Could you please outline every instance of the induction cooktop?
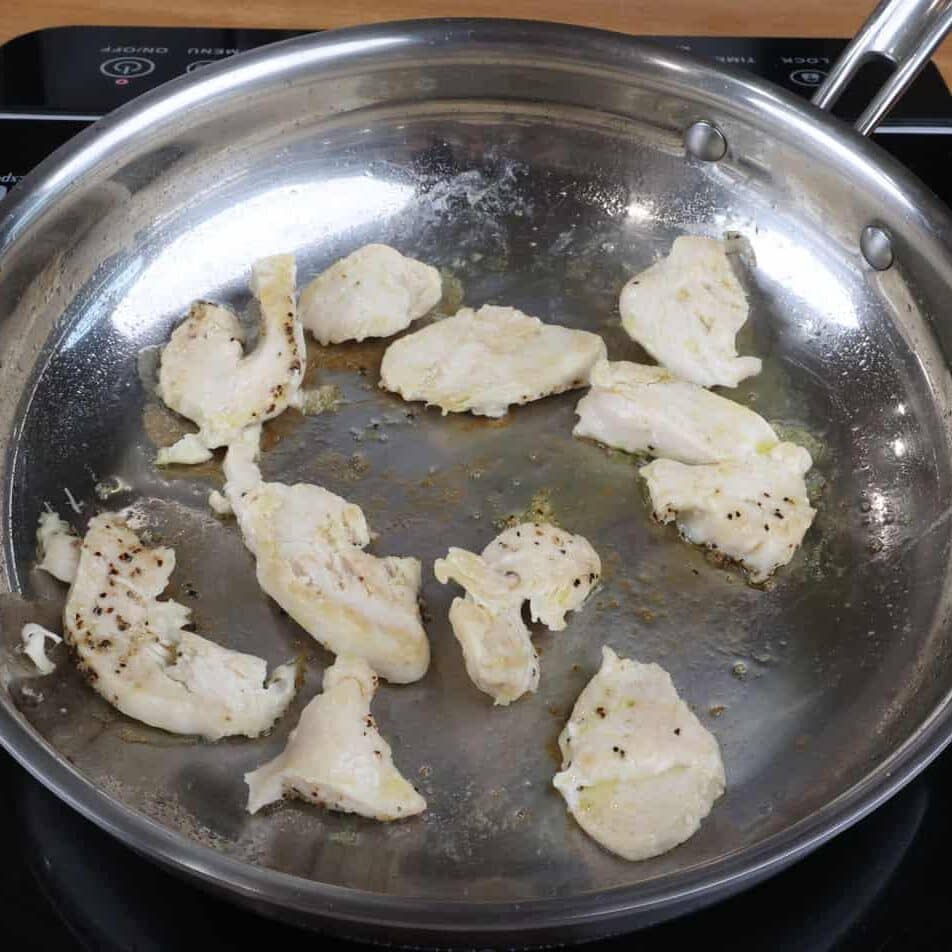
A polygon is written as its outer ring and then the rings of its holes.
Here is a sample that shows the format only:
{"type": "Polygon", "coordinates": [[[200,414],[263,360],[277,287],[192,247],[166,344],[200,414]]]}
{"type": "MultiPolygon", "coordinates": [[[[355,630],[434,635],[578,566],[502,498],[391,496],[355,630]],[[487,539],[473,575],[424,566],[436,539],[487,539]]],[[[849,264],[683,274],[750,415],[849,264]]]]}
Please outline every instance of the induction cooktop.
{"type": "MultiPolygon", "coordinates": [[[[678,921],[587,946],[595,952],[699,947],[736,950],[952,950],[952,921],[945,914],[947,857],[952,846],[952,823],[946,805],[952,797],[952,754],[947,753],[881,809],[791,869],[737,897],[678,921]]],[[[0,866],[0,948],[27,950],[228,950],[266,944],[288,949],[301,947],[360,952],[358,943],[306,934],[216,899],[135,854],[71,810],[0,751],[0,830],[4,859],[0,866]]],[[[44,30],[17,38],[0,49],[0,215],[3,195],[48,154],[99,117],[165,81],[270,42],[299,35],[297,31],[72,27],[44,30]]],[[[952,202],[952,99],[937,69],[929,66],[875,138],[947,202],[952,202]]],[[[655,40],[758,75],[806,97],[815,90],[846,43],[841,39],[663,37],[655,40]]],[[[844,118],[857,114],[877,76],[867,74],[837,110],[844,118]]]]}

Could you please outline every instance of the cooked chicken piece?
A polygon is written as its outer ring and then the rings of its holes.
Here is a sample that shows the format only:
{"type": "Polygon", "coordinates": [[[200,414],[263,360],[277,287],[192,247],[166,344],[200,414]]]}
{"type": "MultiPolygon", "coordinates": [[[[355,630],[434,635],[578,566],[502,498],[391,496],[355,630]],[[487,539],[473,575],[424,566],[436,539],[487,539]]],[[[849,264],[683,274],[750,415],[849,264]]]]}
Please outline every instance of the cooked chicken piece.
{"type": "Polygon", "coordinates": [[[320,643],[336,654],[363,658],[386,680],[405,684],[422,678],[429,666],[429,644],[421,620],[418,601],[422,570],[417,558],[378,557],[363,551],[370,541],[370,532],[361,509],[317,485],[263,482],[254,460],[255,449],[246,442],[232,445],[225,459],[226,496],[237,517],[245,543],[257,560],[257,579],[263,590],[320,643]]]}
{"type": "Polygon", "coordinates": [[[693,835],[725,789],[725,775],[717,739],[702,725],[678,695],[668,674],[659,666],[619,658],[610,648],[604,647],[601,667],[580,695],[559,740],[564,764],[553,781],[582,829],[605,848],[628,860],[643,860],[667,852],[693,835]]]}
{"type": "Polygon", "coordinates": [[[562,631],[566,626],[565,615],[580,608],[600,577],[601,565],[599,556],[584,537],[572,534],[547,523],[524,523],[505,530],[485,547],[481,555],[488,565],[510,582],[521,601],[528,600],[532,621],[544,623],[551,631],[562,631]]]}
{"type": "Polygon", "coordinates": [[[370,243],[338,261],[313,280],[301,294],[300,313],[303,324],[322,345],[390,336],[408,327],[411,322],[423,316],[439,302],[442,294],[441,278],[437,269],[402,255],[390,246],[370,243]]]}
{"type": "Polygon", "coordinates": [[[38,567],[64,583],[72,583],[79,560],[82,540],[74,534],[70,526],[54,511],[43,511],[39,517],[39,523],[36,535],[38,546],[38,567]]]}
{"type": "Polygon", "coordinates": [[[324,674],[324,690],[307,705],[282,754],[265,765],[244,775],[249,789],[248,811],[253,813],[285,796],[294,796],[337,811],[357,814],[382,821],[391,821],[419,814],[426,809],[426,802],[394,766],[390,747],[380,734],[370,712],[370,705],[379,680],[364,660],[341,656],[324,674]]]}
{"type": "Polygon", "coordinates": [[[169,407],[199,425],[199,433],[185,436],[177,443],[158,452],[157,463],[197,463],[209,459],[213,448],[228,445],[238,439],[242,431],[279,415],[296,400],[305,370],[305,349],[302,327],[297,319],[295,304],[295,263],[291,255],[280,255],[258,261],[253,267],[252,289],[261,307],[261,337],[251,354],[244,354],[244,330],[235,314],[222,306],[196,301],[183,323],[176,328],[162,353],[158,393],[169,407]]]}
{"type": "Polygon", "coordinates": [[[24,654],[28,656],[41,674],[47,675],[53,672],[56,666],[47,656],[45,644],[46,640],[52,641],[54,645],[61,643],[62,638],[37,623],[28,623],[23,628],[21,632],[22,649],[24,654]]]}
{"type": "Polygon", "coordinates": [[[724,242],[705,237],[683,236],[675,240],[669,255],[629,281],[620,295],[620,312],[625,330],[657,360],[678,377],[703,387],[721,386],[735,387],[744,379],[760,372],[762,362],[756,357],[737,357],[735,337],[748,318],[748,306],[743,289],[732,271],[724,242]]]}
{"type": "Polygon", "coordinates": [[[640,473],[647,483],[655,518],[664,524],[676,519],[682,536],[692,543],[703,545],[743,565],[754,583],[763,582],[779,567],[790,561],[815,517],[815,511],[809,504],[804,476],[812,464],[810,454],[803,448],[790,443],[781,443],[765,454],[756,454],[743,460],[702,466],[688,466],[672,460],[656,460],[641,469],[640,473]]]}
{"type": "Polygon", "coordinates": [[[175,566],[175,552],[167,547],[147,548],[123,522],[107,514],[91,519],[64,612],[65,637],[92,686],[120,711],[149,725],[175,733],[200,735],[212,741],[231,734],[255,737],[269,730],[287,707],[295,692],[296,665],[288,664],[276,668],[267,683],[265,660],[225,648],[184,629],[189,622],[190,609],[172,600],[159,601],[175,566]]]}
{"type": "Polygon", "coordinates": [[[170,446],[159,448],[156,458],[157,465],[193,465],[205,462],[212,458],[213,454],[204,441],[202,435],[195,433],[187,433],[170,446]]]}
{"type": "Polygon", "coordinates": [[[530,638],[530,633],[520,615],[524,597],[517,592],[518,583],[492,568],[482,557],[462,549],[450,548],[446,558],[437,560],[434,565],[435,576],[443,585],[452,580],[466,588],[467,596],[455,598],[451,604],[449,618],[454,634],[462,649],[467,673],[478,689],[491,696],[497,705],[507,705],[528,692],[536,692],[539,680],[539,660],[530,638]]]}
{"type": "Polygon", "coordinates": [[[444,413],[469,411],[476,415],[504,417],[510,405],[525,403],[586,385],[593,365],[607,355],[604,342],[595,334],[547,324],[514,308],[485,305],[477,311],[466,307],[452,316],[406,336],[387,347],[381,366],[381,386],[411,401],[419,400],[440,407],[444,413]]]}
{"type": "Polygon", "coordinates": [[[573,431],[575,436],[591,438],[630,453],[647,452],[653,456],[674,459],[684,463],[701,464],[741,459],[757,452],[766,452],[780,441],[771,426],[758,414],[739,404],[686,381],[680,380],[664,368],[624,362],[600,361],[594,368],[591,377],[592,389],[581,399],[575,411],[580,418],[573,431]]]}
{"type": "Polygon", "coordinates": [[[528,600],[532,621],[541,621],[551,630],[564,630],[566,612],[579,609],[600,577],[600,559],[586,539],[546,524],[526,523],[506,530],[486,547],[481,556],[458,548],[451,548],[446,558],[435,561],[434,573],[442,585],[454,580],[466,590],[466,597],[453,599],[449,615],[454,634],[461,645],[468,675],[479,689],[493,697],[497,705],[506,705],[538,687],[539,661],[521,614],[524,602],[528,600]]]}

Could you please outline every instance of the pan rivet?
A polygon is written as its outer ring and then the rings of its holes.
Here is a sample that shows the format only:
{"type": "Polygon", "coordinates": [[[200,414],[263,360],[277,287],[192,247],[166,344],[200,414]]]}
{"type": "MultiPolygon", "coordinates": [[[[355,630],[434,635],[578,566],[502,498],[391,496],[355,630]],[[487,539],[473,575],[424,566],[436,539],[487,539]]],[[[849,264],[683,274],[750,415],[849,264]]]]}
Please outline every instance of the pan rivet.
{"type": "Polygon", "coordinates": [[[703,161],[716,162],[723,158],[727,150],[727,141],[719,129],[713,124],[704,120],[700,120],[693,123],[686,131],[684,137],[685,150],[691,155],[703,161]]]}
{"type": "Polygon", "coordinates": [[[893,264],[894,256],[892,245],[892,240],[889,234],[884,228],[874,225],[868,225],[863,229],[860,240],[860,249],[867,263],[874,269],[878,271],[887,270],[893,264]]]}

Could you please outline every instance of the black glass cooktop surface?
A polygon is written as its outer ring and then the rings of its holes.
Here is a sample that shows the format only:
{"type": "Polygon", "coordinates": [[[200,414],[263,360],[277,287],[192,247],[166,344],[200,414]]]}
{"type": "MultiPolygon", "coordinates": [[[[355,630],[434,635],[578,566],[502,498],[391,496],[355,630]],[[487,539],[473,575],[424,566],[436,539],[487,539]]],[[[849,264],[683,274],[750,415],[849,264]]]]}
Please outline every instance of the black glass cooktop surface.
{"type": "MultiPolygon", "coordinates": [[[[791,869],[740,896],[675,922],[587,946],[594,950],[663,950],[683,947],[746,950],[952,950],[952,922],[945,914],[947,857],[952,846],[952,819],[946,805],[952,798],[952,753],[947,753],[883,808],[791,869]]],[[[257,916],[212,897],[137,856],[64,805],[0,751],[0,949],[69,952],[73,950],[234,950],[268,943],[285,949],[303,947],[358,952],[361,946],[339,939],[309,935],[257,916]]],[[[45,156],[101,115],[168,79],[275,40],[299,34],[285,31],[135,28],[61,28],[25,35],[0,48],[0,197],[45,156]]],[[[928,68],[876,139],[952,205],[952,100],[937,70],[928,68]]],[[[678,37],[660,41],[757,74],[809,97],[845,44],[841,39],[749,39],[678,37]]],[[[844,115],[855,114],[864,97],[862,90],[841,106],[844,115]]]]}

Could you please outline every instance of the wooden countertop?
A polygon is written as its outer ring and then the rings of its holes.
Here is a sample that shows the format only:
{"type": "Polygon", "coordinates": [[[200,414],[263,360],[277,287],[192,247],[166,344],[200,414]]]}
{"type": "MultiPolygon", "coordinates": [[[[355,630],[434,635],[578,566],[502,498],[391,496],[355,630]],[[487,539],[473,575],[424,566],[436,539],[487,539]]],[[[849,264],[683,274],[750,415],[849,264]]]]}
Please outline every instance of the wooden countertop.
{"type": "MultiPolygon", "coordinates": [[[[377,21],[440,16],[501,16],[569,22],[638,34],[676,34],[758,36],[852,36],[876,0],[633,0],[467,0],[466,4],[446,0],[329,0],[323,3],[312,0],[269,0],[260,3],[249,0],[165,0],[157,5],[154,0],[31,0],[25,3],[7,3],[0,26],[0,43],[18,34],[45,27],[71,24],[98,25],[213,26],[243,28],[262,27],[298,29],[345,26],[377,21]]],[[[952,42],[947,42],[935,57],[947,80],[952,85],[952,42]]]]}

